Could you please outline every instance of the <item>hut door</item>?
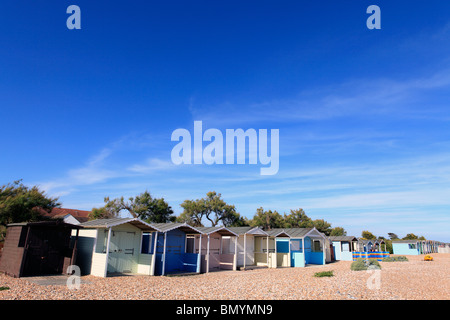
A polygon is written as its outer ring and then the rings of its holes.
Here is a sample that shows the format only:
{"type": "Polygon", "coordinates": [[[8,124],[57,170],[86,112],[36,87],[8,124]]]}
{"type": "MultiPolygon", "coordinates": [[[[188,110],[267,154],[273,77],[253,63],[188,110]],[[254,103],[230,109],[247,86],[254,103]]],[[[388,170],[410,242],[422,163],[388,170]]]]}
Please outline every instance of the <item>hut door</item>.
{"type": "Polygon", "coordinates": [[[133,261],[135,260],[135,255],[137,254],[134,249],[135,232],[114,231],[114,235],[111,239],[109,257],[109,262],[108,271],[111,272],[123,273],[124,272],[132,272],[133,261]]]}
{"type": "Polygon", "coordinates": [[[46,275],[62,273],[63,263],[64,257],[60,249],[64,240],[58,230],[39,228],[34,228],[30,231],[26,259],[24,267],[24,275],[27,276],[46,275]]]}
{"type": "Polygon", "coordinates": [[[137,253],[134,249],[134,245],[135,241],[134,241],[136,234],[135,232],[124,232],[122,235],[121,242],[120,244],[122,249],[120,258],[121,262],[121,272],[127,272],[131,273],[132,272],[133,262],[137,253]]]}

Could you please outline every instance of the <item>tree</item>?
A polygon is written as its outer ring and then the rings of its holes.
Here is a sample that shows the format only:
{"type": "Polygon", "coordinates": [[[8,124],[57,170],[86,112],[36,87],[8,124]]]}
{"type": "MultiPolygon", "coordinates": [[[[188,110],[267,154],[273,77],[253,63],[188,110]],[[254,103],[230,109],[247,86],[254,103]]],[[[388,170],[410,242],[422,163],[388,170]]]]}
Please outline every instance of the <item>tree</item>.
{"type": "Polygon", "coordinates": [[[394,240],[399,239],[397,235],[398,234],[392,233],[388,233],[389,238],[392,240],[394,240]]]}
{"type": "Polygon", "coordinates": [[[288,215],[284,214],[284,228],[309,228],[313,226],[313,224],[312,219],[307,216],[303,209],[299,208],[301,209],[294,210],[290,210],[290,214],[288,215]]]}
{"type": "Polygon", "coordinates": [[[49,197],[36,186],[28,187],[21,183],[22,180],[18,180],[0,187],[0,225],[5,229],[6,225],[12,223],[36,221],[48,219],[42,215],[42,211],[51,212],[53,208],[58,207],[62,204],[58,203],[58,198],[49,197]]]}
{"type": "Polygon", "coordinates": [[[227,204],[221,197],[221,193],[217,194],[214,190],[207,193],[205,198],[193,200],[186,200],[180,205],[184,210],[177,219],[178,222],[185,222],[193,226],[203,226],[203,219],[208,220],[211,224],[211,226],[217,226],[221,221],[224,226],[231,226],[242,225],[245,221],[236,210],[235,206],[227,204]]]}
{"type": "Polygon", "coordinates": [[[332,229],[331,228],[330,236],[346,236],[347,234],[347,233],[343,227],[336,227],[332,229]]]}
{"type": "Polygon", "coordinates": [[[261,227],[265,230],[270,230],[276,228],[282,228],[284,225],[284,221],[283,216],[276,211],[274,211],[270,210],[266,211],[261,207],[259,208],[258,208],[253,218],[249,222],[250,226],[255,227],[261,227]]]}
{"type": "Polygon", "coordinates": [[[100,208],[93,208],[90,213],[89,216],[89,220],[104,219],[115,218],[119,216],[118,213],[113,210],[109,209],[111,208],[102,207],[100,208]]]}
{"type": "Polygon", "coordinates": [[[374,234],[366,230],[364,231],[362,231],[361,235],[363,239],[370,240],[376,240],[377,238],[374,234]]]}
{"type": "Polygon", "coordinates": [[[418,236],[414,235],[416,234],[410,233],[406,235],[403,239],[404,240],[417,240],[418,238],[418,236]]]}
{"type": "Polygon", "coordinates": [[[425,240],[427,239],[423,236],[421,236],[417,239],[420,240],[425,240]]]}
{"type": "Polygon", "coordinates": [[[125,202],[124,197],[116,198],[111,201],[109,197],[105,197],[104,202],[106,203],[104,207],[99,209],[102,212],[112,216],[119,216],[119,214],[122,210],[126,210],[132,217],[141,219],[147,222],[159,223],[174,222],[176,217],[173,214],[173,210],[163,198],[153,198],[149,192],[145,191],[135,197],[131,197],[125,202]]]}
{"type": "Polygon", "coordinates": [[[313,227],[315,227],[319,232],[323,233],[327,236],[329,236],[331,232],[331,224],[326,221],[323,219],[317,219],[312,221],[313,227]]]}

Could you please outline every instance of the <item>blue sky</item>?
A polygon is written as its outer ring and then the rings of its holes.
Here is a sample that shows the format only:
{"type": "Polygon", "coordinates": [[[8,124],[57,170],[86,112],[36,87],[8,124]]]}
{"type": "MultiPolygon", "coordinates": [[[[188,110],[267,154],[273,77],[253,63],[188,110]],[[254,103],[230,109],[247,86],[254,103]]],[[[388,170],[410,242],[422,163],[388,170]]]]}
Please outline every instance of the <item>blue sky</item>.
{"type": "Polygon", "coordinates": [[[314,219],[323,218],[357,236],[366,229],[385,237],[389,231],[402,236],[410,232],[443,241],[450,241],[450,14],[450,4],[446,1],[296,1],[18,1],[7,0],[0,5],[0,125],[2,132],[0,184],[22,178],[29,185],[37,184],[50,195],[59,196],[64,207],[83,209],[102,206],[104,197],[134,196],[148,189],[155,197],[164,197],[179,215],[182,200],[202,198],[208,191],[216,190],[244,216],[252,217],[258,207],[284,212],[301,207],[314,219]],[[169,156],[175,144],[169,139],[176,128],[192,129],[195,120],[202,120],[204,128],[231,129],[280,129],[280,170],[275,176],[260,176],[260,165],[173,165],[169,156]],[[373,4],[381,6],[382,30],[368,30],[366,8],[373,4]],[[68,30],[66,9],[71,3],[81,7],[81,30],[68,30]]]}

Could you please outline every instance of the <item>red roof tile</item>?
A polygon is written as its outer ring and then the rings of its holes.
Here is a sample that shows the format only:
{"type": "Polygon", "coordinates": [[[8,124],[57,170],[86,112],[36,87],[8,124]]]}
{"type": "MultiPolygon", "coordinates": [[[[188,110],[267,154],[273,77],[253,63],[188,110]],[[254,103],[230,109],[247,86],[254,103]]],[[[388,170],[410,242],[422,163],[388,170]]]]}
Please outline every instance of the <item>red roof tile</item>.
{"type": "Polygon", "coordinates": [[[88,221],[89,217],[90,211],[80,210],[76,209],[60,208],[55,208],[49,213],[43,210],[40,210],[44,216],[49,217],[63,217],[69,214],[71,215],[81,223],[88,221]]]}

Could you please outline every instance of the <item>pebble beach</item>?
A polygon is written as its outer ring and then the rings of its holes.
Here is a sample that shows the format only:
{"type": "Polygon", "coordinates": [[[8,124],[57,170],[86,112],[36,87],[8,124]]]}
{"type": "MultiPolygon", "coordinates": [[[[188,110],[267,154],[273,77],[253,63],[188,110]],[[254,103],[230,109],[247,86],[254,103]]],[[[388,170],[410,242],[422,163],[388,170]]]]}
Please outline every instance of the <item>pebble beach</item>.
{"type": "Polygon", "coordinates": [[[305,268],[281,268],[275,269],[259,268],[243,271],[223,271],[185,276],[154,276],[132,275],[103,278],[82,275],[80,288],[70,290],[64,285],[40,285],[23,278],[13,278],[0,273],[0,287],[10,287],[0,292],[0,300],[167,300],[301,300],[305,299],[338,300],[450,300],[450,254],[433,254],[434,261],[423,261],[424,256],[408,256],[409,262],[380,262],[382,271],[350,271],[351,261],[341,261],[321,266],[309,266],[305,268]],[[333,271],[334,277],[314,277],[315,272],[333,271]],[[375,276],[375,272],[379,272],[379,286],[369,288],[369,284],[375,276]]]}

